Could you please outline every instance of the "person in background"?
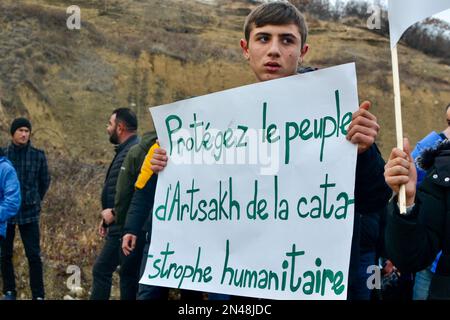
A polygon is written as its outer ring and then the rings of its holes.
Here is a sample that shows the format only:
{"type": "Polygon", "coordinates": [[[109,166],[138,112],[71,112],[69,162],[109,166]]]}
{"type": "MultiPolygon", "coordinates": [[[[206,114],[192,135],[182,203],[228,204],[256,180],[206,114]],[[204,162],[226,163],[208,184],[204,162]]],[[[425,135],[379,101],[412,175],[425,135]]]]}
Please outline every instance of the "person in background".
{"type": "Polygon", "coordinates": [[[403,272],[417,272],[426,268],[435,260],[438,252],[442,251],[429,287],[427,300],[450,299],[450,188],[450,141],[444,141],[435,148],[426,151],[422,154],[419,164],[428,173],[417,189],[417,173],[408,140],[405,139],[403,151],[397,147],[393,149],[385,169],[385,178],[387,183],[397,195],[401,185],[405,185],[406,199],[406,213],[401,215],[396,197],[390,202],[385,237],[386,249],[389,259],[403,272]]]}
{"type": "Polygon", "coordinates": [[[16,215],[20,207],[21,201],[21,197],[20,184],[15,170],[12,164],[6,158],[2,149],[0,149],[0,253],[1,251],[1,246],[6,236],[7,220],[16,215]]]}
{"type": "Polygon", "coordinates": [[[29,266],[30,285],[33,299],[38,300],[44,299],[45,295],[40,245],[40,229],[39,224],[41,208],[41,204],[48,189],[50,184],[50,178],[46,156],[44,151],[36,148],[31,144],[30,136],[32,129],[31,122],[25,118],[16,118],[11,125],[10,132],[12,137],[11,142],[5,149],[4,152],[13,165],[16,170],[20,184],[21,192],[21,206],[17,215],[8,220],[8,222],[5,241],[2,246],[1,259],[1,267],[3,283],[4,300],[15,300],[17,296],[14,269],[12,260],[13,256],[13,247],[16,229],[18,227],[25,250],[29,266]]]}
{"type": "MultiPolygon", "coordinates": [[[[122,249],[125,256],[137,255],[141,255],[140,274],[140,278],[144,273],[150,246],[152,227],[152,212],[157,182],[157,176],[151,169],[151,161],[154,151],[159,145],[155,142],[150,148],[146,155],[135,184],[135,190],[132,197],[123,231],[122,249]],[[139,238],[144,232],[144,248],[141,247],[139,238]]],[[[151,285],[139,284],[137,300],[167,300],[169,293],[169,288],[151,285]]],[[[199,291],[187,290],[180,290],[181,299],[188,301],[198,301],[203,299],[203,293],[199,291]]]]}
{"type": "Polygon", "coordinates": [[[102,210],[101,215],[101,219],[98,232],[102,238],[106,236],[104,245],[93,266],[93,281],[90,300],[108,300],[111,292],[112,278],[113,273],[119,264],[119,255],[121,232],[121,227],[115,223],[116,218],[114,208],[117,181],[121,166],[130,148],[138,143],[139,139],[136,133],[138,126],[137,118],[133,111],[127,108],[119,108],[112,111],[107,128],[110,142],[115,146],[115,155],[111,163],[107,172],[101,196],[102,210]]]}
{"type": "MultiPolygon", "coordinates": [[[[417,186],[419,186],[425,177],[426,173],[418,164],[418,162],[423,152],[428,149],[432,149],[438,146],[442,142],[450,138],[450,102],[446,107],[446,119],[447,127],[442,132],[438,133],[434,131],[428,134],[427,136],[417,143],[415,148],[412,153],[412,156],[416,164],[417,176],[417,186]]],[[[416,273],[415,278],[413,292],[413,300],[427,300],[432,277],[436,270],[436,268],[441,252],[439,252],[434,262],[429,266],[427,268],[416,273]]]]}
{"type": "MultiPolygon", "coordinates": [[[[155,132],[147,132],[142,137],[140,143],[131,147],[121,167],[116,187],[115,205],[116,219],[116,224],[123,229],[126,221],[128,221],[127,217],[130,206],[135,190],[135,183],[138,177],[145,158],[152,145],[156,142],[157,137],[155,132]]],[[[140,276],[140,268],[145,242],[145,232],[140,225],[130,240],[133,249],[128,252],[122,252],[122,245],[119,250],[120,262],[120,296],[121,300],[136,300],[140,276]]],[[[128,243],[130,235],[125,234],[122,240],[128,243]]],[[[151,194],[145,201],[152,202],[153,196],[151,194]]]]}

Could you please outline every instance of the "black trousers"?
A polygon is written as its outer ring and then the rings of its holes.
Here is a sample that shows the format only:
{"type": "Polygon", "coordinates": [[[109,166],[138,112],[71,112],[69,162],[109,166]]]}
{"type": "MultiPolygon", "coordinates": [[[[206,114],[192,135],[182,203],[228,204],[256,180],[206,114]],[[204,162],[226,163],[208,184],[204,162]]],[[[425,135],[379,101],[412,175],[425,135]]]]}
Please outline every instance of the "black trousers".
{"type": "MultiPolygon", "coordinates": [[[[30,285],[33,299],[45,297],[43,278],[43,270],[40,249],[40,237],[39,222],[33,222],[19,225],[18,226],[20,234],[25,251],[29,266],[29,273],[30,285]]],[[[1,252],[1,267],[3,283],[3,292],[11,291],[16,296],[16,288],[14,268],[12,261],[13,255],[13,245],[15,236],[16,226],[15,224],[8,224],[7,228],[6,237],[3,242],[1,252]]]]}
{"type": "Polygon", "coordinates": [[[138,288],[140,266],[142,258],[142,250],[145,244],[145,234],[138,236],[135,250],[128,256],[123,255],[121,247],[122,226],[112,225],[109,229],[102,250],[97,258],[93,268],[93,281],[90,300],[107,300],[110,298],[112,282],[112,277],[118,266],[120,265],[119,273],[120,277],[120,300],[136,300],[138,288]]]}
{"type": "Polygon", "coordinates": [[[145,232],[141,231],[137,236],[136,245],[134,250],[127,256],[124,255],[120,245],[119,247],[120,265],[120,300],[137,300],[137,295],[140,277],[140,269],[143,253],[144,246],[146,241],[145,236],[145,232]]]}
{"type": "Polygon", "coordinates": [[[97,258],[93,267],[93,281],[90,299],[93,300],[107,300],[110,298],[112,282],[112,277],[113,273],[117,268],[119,264],[119,250],[121,246],[121,229],[115,225],[109,226],[109,229],[102,250],[97,258]]]}

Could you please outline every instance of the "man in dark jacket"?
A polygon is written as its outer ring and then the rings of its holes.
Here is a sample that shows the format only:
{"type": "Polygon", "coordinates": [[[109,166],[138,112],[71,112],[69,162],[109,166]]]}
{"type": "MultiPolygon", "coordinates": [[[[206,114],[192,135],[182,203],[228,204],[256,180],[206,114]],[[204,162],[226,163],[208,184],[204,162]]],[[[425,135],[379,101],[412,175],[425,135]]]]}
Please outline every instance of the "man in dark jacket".
{"type": "MultiPolygon", "coordinates": [[[[152,210],[156,188],[157,176],[153,174],[150,168],[150,161],[152,157],[154,149],[159,145],[153,144],[146,155],[145,159],[142,164],[139,174],[134,185],[135,189],[129,207],[123,231],[122,247],[123,255],[129,257],[133,255],[140,256],[138,273],[140,278],[144,272],[147,260],[142,257],[147,254],[149,249],[151,235],[152,217],[152,210]]],[[[137,300],[166,299],[168,294],[168,289],[155,286],[149,286],[138,284],[137,300]]]]}
{"type": "MultiPolygon", "coordinates": [[[[147,259],[145,258],[149,251],[152,226],[152,212],[157,181],[157,177],[150,168],[154,150],[159,146],[155,143],[150,148],[143,162],[135,184],[135,188],[128,211],[123,231],[124,234],[122,242],[122,246],[123,254],[127,257],[140,256],[139,278],[144,274],[147,259]]],[[[166,300],[168,297],[169,289],[166,287],[139,284],[137,298],[139,300],[166,300]]],[[[202,292],[189,290],[181,290],[181,299],[189,301],[202,300],[202,292]]]]}
{"type": "Polygon", "coordinates": [[[15,300],[16,296],[16,288],[14,270],[12,261],[13,253],[13,246],[15,235],[16,225],[18,225],[24,247],[29,264],[30,284],[33,299],[44,299],[45,294],[44,290],[43,275],[40,247],[40,240],[39,219],[41,208],[41,203],[50,185],[50,179],[46,157],[44,151],[38,149],[33,146],[30,141],[30,136],[32,128],[30,121],[25,118],[17,118],[12,122],[10,130],[12,137],[11,143],[4,151],[7,157],[13,164],[15,168],[20,182],[22,199],[20,210],[17,215],[9,220],[6,234],[6,238],[2,246],[1,261],[2,277],[3,281],[4,299],[11,300],[15,300]]]}
{"type": "Polygon", "coordinates": [[[416,192],[417,174],[409,143],[405,140],[404,151],[395,148],[392,152],[385,171],[385,179],[394,192],[398,193],[401,185],[405,185],[407,214],[400,214],[396,198],[391,202],[387,220],[386,239],[386,249],[388,256],[398,268],[404,272],[416,272],[430,265],[435,259],[438,252],[442,249],[430,286],[428,299],[450,299],[450,149],[450,142],[444,142],[435,149],[427,151],[423,154],[420,163],[421,167],[428,171],[425,178],[416,192]]]}
{"type": "MultiPolygon", "coordinates": [[[[134,192],[134,185],[137,179],[146,155],[150,148],[157,140],[156,132],[147,132],[142,137],[141,142],[130,149],[124,161],[119,174],[116,189],[115,204],[116,224],[122,228],[127,218],[127,215],[134,192]]],[[[124,254],[120,248],[120,296],[121,300],[136,300],[140,272],[140,265],[142,258],[145,241],[145,233],[140,227],[135,234],[133,246],[136,249],[128,254],[124,254]]]]}
{"type": "Polygon", "coordinates": [[[123,162],[127,154],[131,147],[140,141],[136,134],[138,124],[136,116],[133,111],[127,108],[120,108],[113,111],[110,117],[107,129],[111,144],[116,145],[115,150],[116,153],[107,173],[101,196],[102,207],[103,211],[101,213],[102,218],[99,228],[99,233],[102,237],[106,236],[104,247],[97,258],[93,268],[93,282],[90,300],[108,300],[110,296],[112,280],[112,275],[119,264],[119,255],[121,232],[121,227],[115,223],[114,199],[115,199],[117,179],[123,162]]]}

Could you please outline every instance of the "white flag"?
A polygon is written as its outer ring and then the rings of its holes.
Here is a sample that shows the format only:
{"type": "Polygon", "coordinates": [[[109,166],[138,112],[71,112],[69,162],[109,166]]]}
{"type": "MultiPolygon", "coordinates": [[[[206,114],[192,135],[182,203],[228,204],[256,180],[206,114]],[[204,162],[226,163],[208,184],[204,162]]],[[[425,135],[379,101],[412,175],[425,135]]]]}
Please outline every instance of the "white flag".
{"type": "Polygon", "coordinates": [[[390,35],[391,49],[394,48],[404,32],[412,25],[426,18],[439,13],[450,8],[450,0],[388,0],[389,9],[388,7],[390,30],[390,35]]]}

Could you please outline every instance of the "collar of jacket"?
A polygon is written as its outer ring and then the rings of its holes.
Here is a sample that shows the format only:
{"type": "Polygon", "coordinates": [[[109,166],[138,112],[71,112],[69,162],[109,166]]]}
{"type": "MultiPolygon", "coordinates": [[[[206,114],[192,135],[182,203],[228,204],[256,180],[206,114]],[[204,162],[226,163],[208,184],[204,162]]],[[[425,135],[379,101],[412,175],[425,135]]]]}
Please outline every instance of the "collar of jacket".
{"type": "Polygon", "coordinates": [[[120,144],[115,146],[115,152],[118,153],[124,149],[128,145],[131,143],[136,142],[134,141],[138,140],[138,136],[136,135],[132,135],[125,141],[120,144]]]}
{"type": "Polygon", "coordinates": [[[319,69],[315,67],[300,67],[297,70],[297,72],[298,74],[302,74],[315,71],[319,69]]]}
{"type": "Polygon", "coordinates": [[[417,160],[418,164],[422,169],[427,170],[431,168],[435,163],[436,158],[439,156],[448,157],[450,149],[450,141],[446,139],[436,146],[437,147],[425,149],[417,160]]]}
{"type": "Polygon", "coordinates": [[[31,145],[31,140],[29,140],[26,145],[17,145],[12,142],[10,142],[10,149],[11,147],[14,152],[17,152],[28,149],[31,145]]]}
{"type": "Polygon", "coordinates": [[[436,157],[434,163],[434,170],[432,170],[431,175],[433,182],[441,186],[450,187],[450,150],[442,150],[436,157]]]}
{"type": "Polygon", "coordinates": [[[146,153],[155,142],[157,138],[157,136],[156,132],[152,131],[150,132],[148,132],[144,133],[139,144],[140,148],[146,153]]]}

